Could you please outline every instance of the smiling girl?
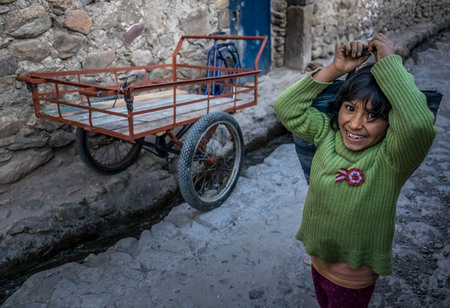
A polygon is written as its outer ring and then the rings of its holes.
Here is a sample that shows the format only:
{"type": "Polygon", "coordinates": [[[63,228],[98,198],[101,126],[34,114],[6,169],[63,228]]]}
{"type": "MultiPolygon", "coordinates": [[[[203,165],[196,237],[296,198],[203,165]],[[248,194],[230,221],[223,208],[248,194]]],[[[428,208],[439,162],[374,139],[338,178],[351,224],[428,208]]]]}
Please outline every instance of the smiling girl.
{"type": "Polygon", "coordinates": [[[317,299],[321,307],[367,307],[379,275],[389,275],[392,271],[391,259],[395,220],[396,205],[400,191],[411,173],[423,160],[432,144],[436,132],[433,126],[433,115],[427,107],[425,97],[417,88],[412,77],[402,65],[402,58],[394,53],[395,49],[391,41],[380,33],[366,45],[359,42],[350,42],[339,47],[332,63],[325,68],[316,70],[287,89],[275,102],[274,107],[279,119],[291,132],[316,145],[317,151],[312,161],[309,191],[305,201],[301,226],[296,238],[304,243],[312,262],[312,273],[317,299]],[[361,67],[345,81],[341,87],[335,102],[329,106],[328,115],[310,107],[314,98],[336,79],[354,70],[361,67]],[[375,55],[376,61],[374,65],[359,67],[371,56],[363,53],[364,48],[375,55]]]}

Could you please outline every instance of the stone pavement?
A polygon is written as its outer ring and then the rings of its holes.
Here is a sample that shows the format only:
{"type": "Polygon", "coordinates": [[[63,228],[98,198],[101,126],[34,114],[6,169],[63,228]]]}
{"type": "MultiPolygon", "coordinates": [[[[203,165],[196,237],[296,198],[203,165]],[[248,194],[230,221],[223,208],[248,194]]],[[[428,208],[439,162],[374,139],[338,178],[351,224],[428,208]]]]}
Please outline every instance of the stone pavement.
{"type": "MultiPolygon", "coordinates": [[[[292,143],[278,147],[262,164],[250,167],[243,172],[233,193],[221,207],[206,213],[197,211],[184,204],[174,208],[164,220],[136,238],[124,238],[103,253],[89,255],[83,262],[67,264],[33,275],[1,307],[316,307],[308,260],[303,247],[294,237],[300,222],[307,189],[292,143]]],[[[449,125],[450,111],[450,66],[449,61],[450,33],[446,32],[427,49],[415,51],[405,65],[413,73],[420,88],[437,88],[445,95],[437,121],[438,136],[427,159],[406,184],[399,198],[397,224],[394,247],[394,272],[391,276],[379,278],[371,307],[450,307],[449,284],[450,270],[448,234],[449,200],[448,192],[450,135],[449,125]]],[[[273,71],[270,78],[286,78],[290,71],[273,71]]]]}
{"type": "Polygon", "coordinates": [[[248,168],[241,176],[234,192],[222,206],[210,212],[205,213],[195,210],[184,204],[174,208],[164,220],[148,231],[144,231],[138,239],[130,238],[123,239],[104,253],[88,256],[81,264],[73,263],[34,275],[3,307],[17,307],[26,304],[47,307],[217,307],[285,306],[286,301],[293,306],[313,307],[314,300],[312,286],[307,264],[302,260],[306,257],[303,247],[293,237],[301,216],[301,208],[306,192],[306,186],[292,144],[281,147],[262,164],[248,168]]]}

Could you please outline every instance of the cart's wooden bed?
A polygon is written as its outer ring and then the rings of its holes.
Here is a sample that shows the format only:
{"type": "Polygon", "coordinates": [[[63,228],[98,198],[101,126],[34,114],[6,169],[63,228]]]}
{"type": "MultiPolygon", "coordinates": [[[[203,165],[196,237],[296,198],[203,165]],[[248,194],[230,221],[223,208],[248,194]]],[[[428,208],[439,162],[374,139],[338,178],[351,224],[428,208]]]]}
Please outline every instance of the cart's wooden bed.
{"type": "Polygon", "coordinates": [[[204,38],[195,36],[182,36],[173,55],[173,63],[169,64],[89,70],[31,73],[16,79],[26,82],[32,91],[35,114],[37,117],[72,125],[132,142],[136,139],[165,131],[194,122],[206,114],[217,111],[232,113],[244,108],[257,104],[257,94],[258,74],[257,63],[259,55],[255,62],[255,68],[249,69],[220,67],[213,70],[220,71],[219,77],[205,77],[206,73],[212,67],[177,63],[177,55],[184,40],[204,38]],[[221,86],[224,91],[219,95],[211,95],[210,88],[221,86]],[[164,77],[151,78],[161,71],[165,71],[164,77]],[[135,79],[130,83],[130,75],[135,79]],[[125,97],[129,103],[127,107],[125,97]]]}

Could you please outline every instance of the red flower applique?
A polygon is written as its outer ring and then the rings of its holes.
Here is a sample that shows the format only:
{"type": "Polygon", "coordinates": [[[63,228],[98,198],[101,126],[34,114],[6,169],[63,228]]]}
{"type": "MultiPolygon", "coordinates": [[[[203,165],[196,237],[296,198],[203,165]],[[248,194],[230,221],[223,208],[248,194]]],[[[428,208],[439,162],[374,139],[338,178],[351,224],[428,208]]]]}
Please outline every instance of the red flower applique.
{"type": "Polygon", "coordinates": [[[338,174],[336,177],[335,182],[347,181],[348,184],[352,186],[359,186],[363,184],[365,180],[364,174],[361,170],[357,168],[353,168],[349,170],[347,170],[343,168],[342,168],[338,170],[338,174]]]}

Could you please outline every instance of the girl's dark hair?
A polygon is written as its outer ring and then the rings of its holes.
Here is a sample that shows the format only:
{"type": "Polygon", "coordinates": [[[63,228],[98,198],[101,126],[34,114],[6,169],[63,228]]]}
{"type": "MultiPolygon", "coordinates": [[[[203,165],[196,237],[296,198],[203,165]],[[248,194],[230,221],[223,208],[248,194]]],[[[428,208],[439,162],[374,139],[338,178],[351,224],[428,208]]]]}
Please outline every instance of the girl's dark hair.
{"type": "Polygon", "coordinates": [[[331,118],[330,122],[332,128],[336,130],[339,129],[338,118],[339,111],[342,105],[346,101],[361,101],[366,111],[373,114],[377,118],[382,118],[388,121],[388,114],[391,109],[391,105],[377,83],[375,78],[370,71],[374,64],[369,64],[360,68],[355,72],[349,73],[346,80],[344,81],[339,90],[335,101],[329,104],[327,112],[331,118]],[[371,110],[367,110],[367,103],[371,100],[371,110]]]}

